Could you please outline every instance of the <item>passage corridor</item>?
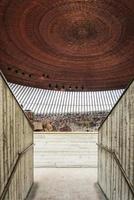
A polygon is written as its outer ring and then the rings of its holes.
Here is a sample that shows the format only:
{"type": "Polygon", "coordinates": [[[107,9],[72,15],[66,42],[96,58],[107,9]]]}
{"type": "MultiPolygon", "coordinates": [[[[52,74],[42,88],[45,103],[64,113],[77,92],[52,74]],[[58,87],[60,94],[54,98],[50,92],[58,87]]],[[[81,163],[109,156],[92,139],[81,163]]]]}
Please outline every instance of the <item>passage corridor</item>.
{"type": "Polygon", "coordinates": [[[35,151],[34,158],[35,163],[35,167],[34,172],[35,182],[32,189],[30,194],[28,200],[105,200],[105,199],[97,184],[97,148],[96,144],[97,140],[97,134],[34,134],[35,151]]]}
{"type": "Polygon", "coordinates": [[[105,199],[102,193],[96,183],[97,181],[97,169],[95,168],[36,168],[35,171],[35,183],[29,196],[28,200],[105,200],[105,199]]]}

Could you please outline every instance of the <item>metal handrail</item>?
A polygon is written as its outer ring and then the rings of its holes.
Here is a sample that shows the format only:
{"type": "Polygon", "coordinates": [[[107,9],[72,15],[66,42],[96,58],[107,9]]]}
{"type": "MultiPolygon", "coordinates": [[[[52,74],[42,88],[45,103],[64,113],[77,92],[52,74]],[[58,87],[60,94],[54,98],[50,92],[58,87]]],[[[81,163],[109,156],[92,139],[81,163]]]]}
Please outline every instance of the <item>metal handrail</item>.
{"type": "Polygon", "coordinates": [[[101,144],[97,144],[98,147],[106,151],[111,154],[114,158],[123,176],[127,184],[133,195],[134,197],[134,188],[133,184],[132,184],[127,176],[127,175],[124,169],[123,168],[123,167],[114,150],[111,149],[101,144]]]}
{"type": "Polygon", "coordinates": [[[6,183],[4,188],[0,197],[0,200],[4,200],[4,199],[6,195],[10,185],[13,177],[15,173],[19,162],[22,156],[30,149],[31,149],[34,144],[29,145],[24,151],[23,151],[19,153],[18,152],[18,156],[14,165],[8,179],[6,183]]]}

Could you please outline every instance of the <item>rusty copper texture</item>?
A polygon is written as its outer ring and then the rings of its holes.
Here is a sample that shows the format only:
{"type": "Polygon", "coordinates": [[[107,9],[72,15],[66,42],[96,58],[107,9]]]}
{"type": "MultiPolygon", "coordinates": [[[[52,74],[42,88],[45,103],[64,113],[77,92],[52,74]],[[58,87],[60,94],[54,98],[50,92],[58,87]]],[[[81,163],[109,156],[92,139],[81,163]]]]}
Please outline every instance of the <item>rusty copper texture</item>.
{"type": "Polygon", "coordinates": [[[0,67],[9,81],[25,85],[48,89],[79,90],[102,90],[124,88],[134,76],[134,0],[48,0],[0,0],[0,67]]]}

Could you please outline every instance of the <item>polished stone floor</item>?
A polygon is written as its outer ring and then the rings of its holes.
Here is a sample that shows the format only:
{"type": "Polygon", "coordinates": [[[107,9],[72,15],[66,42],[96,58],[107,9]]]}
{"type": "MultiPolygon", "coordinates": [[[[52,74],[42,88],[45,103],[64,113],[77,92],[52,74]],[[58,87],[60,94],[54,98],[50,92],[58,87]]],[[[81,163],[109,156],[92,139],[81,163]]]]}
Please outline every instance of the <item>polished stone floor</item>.
{"type": "Polygon", "coordinates": [[[35,182],[30,194],[28,198],[28,200],[105,200],[105,199],[97,184],[96,185],[97,179],[97,169],[95,168],[35,168],[35,182]]]}

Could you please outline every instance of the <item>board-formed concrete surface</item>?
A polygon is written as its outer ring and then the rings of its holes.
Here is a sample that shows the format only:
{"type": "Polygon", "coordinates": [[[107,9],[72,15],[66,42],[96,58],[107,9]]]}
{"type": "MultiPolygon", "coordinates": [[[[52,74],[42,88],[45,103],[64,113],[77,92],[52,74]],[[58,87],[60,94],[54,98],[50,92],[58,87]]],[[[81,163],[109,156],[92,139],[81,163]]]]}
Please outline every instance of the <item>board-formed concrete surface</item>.
{"type": "Polygon", "coordinates": [[[87,167],[97,167],[97,144],[96,146],[98,134],[76,134],[69,133],[71,134],[65,134],[61,133],[59,134],[34,134],[35,152],[34,157],[35,163],[35,167],[87,167]]]}
{"type": "Polygon", "coordinates": [[[30,194],[27,200],[105,200],[105,199],[101,191],[96,183],[97,181],[97,169],[95,168],[35,168],[35,182],[32,189],[30,194]]]}

